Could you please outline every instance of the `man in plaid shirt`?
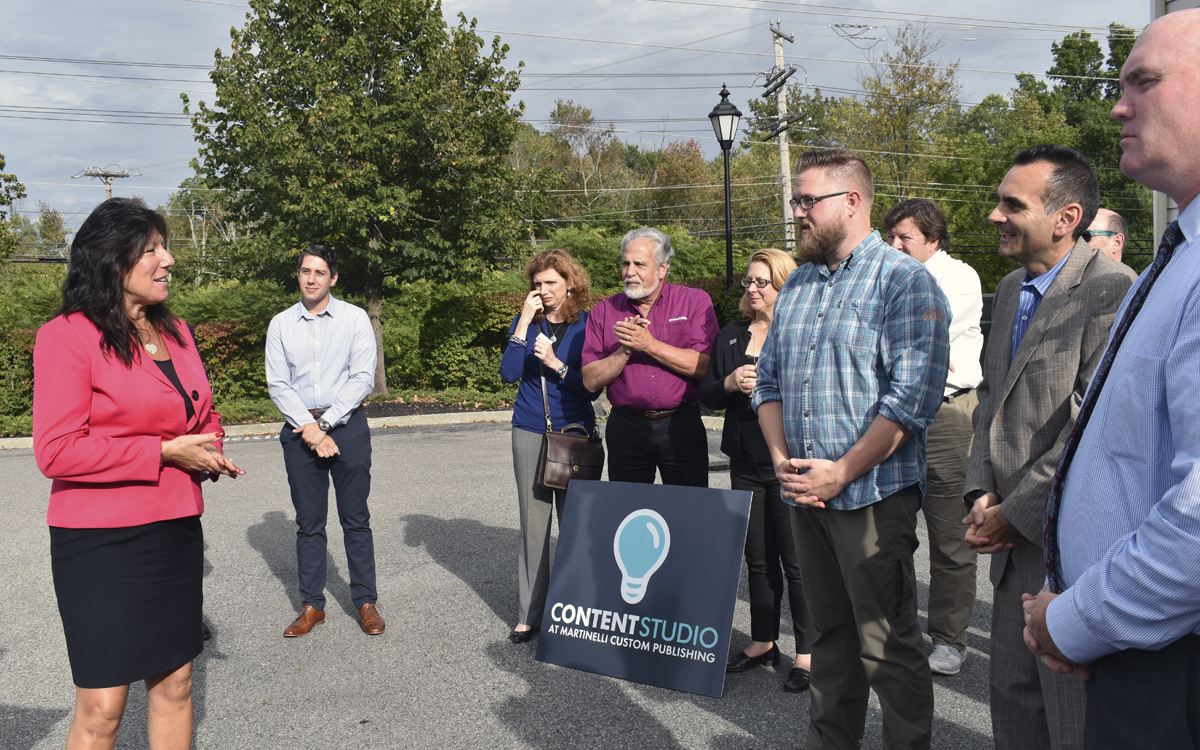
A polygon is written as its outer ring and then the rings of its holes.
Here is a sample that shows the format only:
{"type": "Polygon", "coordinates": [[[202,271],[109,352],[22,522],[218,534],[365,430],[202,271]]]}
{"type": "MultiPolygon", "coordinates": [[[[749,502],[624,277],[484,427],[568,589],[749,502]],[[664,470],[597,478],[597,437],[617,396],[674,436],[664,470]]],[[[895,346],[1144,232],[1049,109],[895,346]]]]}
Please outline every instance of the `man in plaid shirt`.
{"type": "Polygon", "coordinates": [[[858,748],[863,735],[870,687],[874,688],[881,702],[885,748],[929,748],[934,703],[931,675],[917,618],[917,595],[913,556],[917,546],[916,519],[926,483],[925,434],[941,403],[949,364],[949,303],[933,278],[917,260],[889,247],[870,224],[873,190],[870,170],[860,157],[846,149],[805,153],[798,159],[792,203],[800,236],[796,256],[801,265],[780,290],[771,327],[758,364],[754,400],[785,499],[793,504],[792,525],[807,598],[819,636],[814,643],[808,748],[858,748]]]}

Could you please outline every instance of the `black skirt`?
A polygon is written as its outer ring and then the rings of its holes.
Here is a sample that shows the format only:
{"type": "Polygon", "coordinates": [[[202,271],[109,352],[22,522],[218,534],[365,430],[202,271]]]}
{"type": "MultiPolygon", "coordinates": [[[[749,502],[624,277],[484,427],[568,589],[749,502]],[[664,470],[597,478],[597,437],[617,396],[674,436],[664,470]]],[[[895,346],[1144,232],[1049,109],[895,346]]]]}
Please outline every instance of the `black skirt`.
{"type": "Polygon", "coordinates": [[[50,527],[53,579],[75,685],[82,688],[102,688],[126,685],[177,668],[193,660],[202,651],[201,626],[203,559],[203,535],[199,516],[121,528],[81,529],[50,527]]]}

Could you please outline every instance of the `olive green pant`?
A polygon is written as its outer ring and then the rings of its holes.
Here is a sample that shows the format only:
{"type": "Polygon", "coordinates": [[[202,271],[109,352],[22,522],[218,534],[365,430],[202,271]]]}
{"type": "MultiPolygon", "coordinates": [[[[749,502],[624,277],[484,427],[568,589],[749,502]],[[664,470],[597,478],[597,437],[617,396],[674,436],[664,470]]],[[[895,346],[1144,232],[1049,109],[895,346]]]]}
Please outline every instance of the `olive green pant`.
{"type": "Polygon", "coordinates": [[[817,635],[812,648],[810,724],[806,749],[858,749],[864,733],[870,688],[875,690],[882,708],[882,740],[886,749],[929,749],[934,705],[932,680],[917,615],[917,594],[913,556],[917,547],[916,518],[921,498],[914,487],[861,509],[848,511],[804,508],[792,509],[792,527],[808,604],[817,635]]]}
{"type": "Polygon", "coordinates": [[[927,433],[927,490],[922,507],[929,536],[930,584],[927,631],[934,645],[949,645],[961,651],[967,647],[967,632],[976,596],[976,552],[965,543],[966,526],[962,522],[968,511],[963,499],[965,477],[973,437],[972,416],[979,399],[972,390],[942,405],[927,433]]]}

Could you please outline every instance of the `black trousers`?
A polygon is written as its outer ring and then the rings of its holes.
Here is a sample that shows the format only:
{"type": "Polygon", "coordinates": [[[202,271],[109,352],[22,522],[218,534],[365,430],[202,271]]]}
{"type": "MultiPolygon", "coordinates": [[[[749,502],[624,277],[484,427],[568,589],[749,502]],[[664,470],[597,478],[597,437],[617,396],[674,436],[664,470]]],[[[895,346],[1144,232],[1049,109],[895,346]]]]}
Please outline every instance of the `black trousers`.
{"type": "Polygon", "coordinates": [[[319,457],[286,422],[280,434],[297,525],[296,543],[299,587],[303,603],[323,611],[325,602],[328,496],[329,478],[333,478],[339,520],[343,531],[353,603],[356,608],[377,601],[374,547],[367,502],[370,490],[371,449],[369,429],[364,411],[360,410],[352,415],[347,424],[330,430],[329,434],[336,442],[341,454],[326,458],[319,457]]]}
{"type": "Polygon", "coordinates": [[[797,654],[809,654],[814,632],[805,597],[791,526],[791,506],[782,500],[780,484],[771,466],[731,458],[730,463],[731,489],[753,491],[745,549],[749,588],[752,640],[764,643],[778,641],[780,630],[781,604],[786,580],[797,654]]]}
{"type": "Polygon", "coordinates": [[[605,433],[608,456],[608,480],[654,484],[656,468],[664,485],[708,487],[708,449],[707,436],[699,409],[693,405],[690,409],[672,416],[654,420],[615,409],[610,414],[605,433]]]}
{"type": "Polygon", "coordinates": [[[1197,750],[1200,746],[1200,636],[1190,635],[1157,651],[1127,650],[1105,656],[1096,662],[1094,679],[1086,681],[1087,707],[1084,728],[1084,745],[1087,750],[1115,750],[1129,748],[1141,748],[1157,750],[1197,750]]]}

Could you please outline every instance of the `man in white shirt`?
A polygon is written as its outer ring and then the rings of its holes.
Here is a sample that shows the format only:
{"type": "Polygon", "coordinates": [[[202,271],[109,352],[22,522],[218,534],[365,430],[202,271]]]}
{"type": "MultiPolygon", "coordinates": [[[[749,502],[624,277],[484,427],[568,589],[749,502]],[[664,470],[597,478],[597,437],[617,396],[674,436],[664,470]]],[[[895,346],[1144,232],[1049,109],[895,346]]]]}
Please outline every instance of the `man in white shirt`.
{"type": "Polygon", "coordinates": [[[949,237],[945,218],[936,204],[925,199],[910,199],[897,204],[887,215],[884,222],[891,246],[923,263],[951,303],[952,317],[950,324],[950,369],[941,406],[927,433],[927,492],[922,506],[930,538],[930,586],[927,630],[934,647],[928,659],[933,674],[952,675],[959,672],[966,653],[967,631],[976,595],[976,552],[964,542],[966,527],[962,525],[964,481],[973,437],[972,416],[978,402],[975,389],[983,379],[980,358],[983,340],[980,324],[983,307],[980,278],[970,266],[948,255],[949,237]]]}
{"type": "Polygon", "coordinates": [[[352,597],[363,631],[371,636],[383,633],[386,624],[376,609],[377,599],[374,548],[367,500],[370,489],[371,448],[369,428],[361,406],[373,388],[376,363],[375,338],[367,314],[362,309],[332,297],[330,291],[337,280],[337,253],[325,245],[311,245],[302,252],[296,274],[303,300],[273,318],[266,340],[266,376],[270,397],[287,420],[280,434],[293,505],[296,509],[298,578],[303,607],[298,618],[283,631],[286,637],[302,636],[324,621],[327,541],[328,487],[331,476],[335,487],[338,515],[343,530],[352,597]]]}

